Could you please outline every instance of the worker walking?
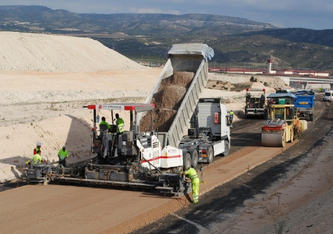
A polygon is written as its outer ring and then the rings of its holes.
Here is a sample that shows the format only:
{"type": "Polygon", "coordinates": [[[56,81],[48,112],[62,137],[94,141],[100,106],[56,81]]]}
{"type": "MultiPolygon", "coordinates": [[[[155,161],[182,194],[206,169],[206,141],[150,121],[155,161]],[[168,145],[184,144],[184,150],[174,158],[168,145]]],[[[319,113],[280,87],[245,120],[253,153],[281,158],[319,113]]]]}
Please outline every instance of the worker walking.
{"type": "Polygon", "coordinates": [[[33,155],[35,155],[37,152],[37,150],[41,150],[41,142],[37,142],[36,146],[33,151],[33,155]]]}
{"type": "Polygon", "coordinates": [[[59,150],[58,155],[59,160],[59,164],[64,166],[65,168],[66,166],[66,158],[68,158],[68,150],[67,152],[66,147],[65,144],[62,148],[62,149],[59,150]]]}
{"type": "Polygon", "coordinates": [[[194,204],[198,203],[199,199],[199,189],[200,181],[196,171],[193,167],[190,168],[182,173],[184,174],[191,179],[192,186],[192,190],[193,202],[194,204]]]}

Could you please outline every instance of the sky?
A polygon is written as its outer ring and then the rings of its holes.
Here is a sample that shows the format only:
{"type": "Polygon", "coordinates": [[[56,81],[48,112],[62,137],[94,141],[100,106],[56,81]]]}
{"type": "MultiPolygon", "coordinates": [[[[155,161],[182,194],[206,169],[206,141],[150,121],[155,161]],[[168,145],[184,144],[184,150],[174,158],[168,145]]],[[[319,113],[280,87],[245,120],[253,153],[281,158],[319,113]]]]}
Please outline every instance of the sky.
{"type": "Polygon", "coordinates": [[[39,5],[48,7],[52,9],[63,9],[75,13],[91,13],[104,14],[127,13],[148,13],[171,14],[175,14],[179,15],[191,13],[209,14],[236,17],[244,18],[258,22],[269,23],[275,26],[285,28],[302,28],[319,30],[326,29],[333,29],[333,7],[332,0],[278,0],[274,1],[270,0],[121,0],[33,0],[0,0],[0,5],[39,5]]]}

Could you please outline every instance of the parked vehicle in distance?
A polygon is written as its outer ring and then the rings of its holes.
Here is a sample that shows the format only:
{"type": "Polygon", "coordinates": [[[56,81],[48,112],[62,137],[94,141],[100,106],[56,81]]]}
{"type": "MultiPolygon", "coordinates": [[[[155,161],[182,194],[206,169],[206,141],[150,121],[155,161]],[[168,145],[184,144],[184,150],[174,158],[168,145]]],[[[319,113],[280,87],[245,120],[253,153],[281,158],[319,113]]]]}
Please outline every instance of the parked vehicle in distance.
{"type": "Polygon", "coordinates": [[[266,102],[265,89],[251,89],[247,88],[246,91],[246,97],[245,112],[245,116],[248,117],[257,116],[261,116],[265,118],[267,118],[267,109],[266,102]]]}
{"type": "Polygon", "coordinates": [[[288,89],[282,89],[280,88],[276,90],[276,93],[294,93],[292,92],[288,89]]]}
{"type": "Polygon", "coordinates": [[[299,90],[295,92],[296,98],[294,104],[297,109],[299,119],[300,118],[304,118],[310,120],[308,121],[313,121],[314,117],[315,96],[315,92],[312,90],[299,90]]]}
{"type": "Polygon", "coordinates": [[[325,92],[323,96],[323,101],[333,101],[333,90],[329,90],[325,91],[325,92]]]}

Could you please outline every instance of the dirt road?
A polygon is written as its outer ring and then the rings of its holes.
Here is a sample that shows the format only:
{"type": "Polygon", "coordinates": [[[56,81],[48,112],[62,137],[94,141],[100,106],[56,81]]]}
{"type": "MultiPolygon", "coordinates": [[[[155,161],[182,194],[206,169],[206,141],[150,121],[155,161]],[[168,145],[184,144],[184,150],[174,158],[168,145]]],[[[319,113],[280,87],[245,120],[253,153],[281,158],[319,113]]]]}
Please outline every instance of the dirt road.
{"type": "MultiPolygon", "coordinates": [[[[216,188],[200,197],[200,204],[196,206],[189,206],[141,229],[132,233],[182,233],[187,234],[200,233],[253,234],[280,233],[296,234],[303,233],[332,233],[332,227],[333,217],[332,213],[333,205],[333,179],[331,171],[333,166],[333,126],[332,122],[333,118],[332,104],[319,101],[316,101],[315,121],[308,123],[308,129],[294,145],[272,159],[248,172],[216,188]]],[[[246,120],[235,124],[236,131],[232,135],[232,150],[242,145],[257,144],[255,140],[258,134],[254,131],[248,132],[249,126],[246,120]],[[239,132],[244,129],[243,133],[239,132]]],[[[253,129],[257,128],[257,122],[253,121],[253,129]]]]}
{"type": "MultiPolygon", "coordinates": [[[[300,140],[290,144],[284,149],[271,147],[265,148],[260,146],[259,133],[262,120],[252,122],[248,121],[241,122],[234,130],[232,154],[224,158],[218,158],[204,169],[204,179],[208,184],[201,186],[200,206],[194,206],[184,197],[167,197],[145,192],[109,189],[53,185],[44,186],[38,185],[30,185],[10,190],[0,193],[0,220],[1,233],[35,233],[41,231],[45,233],[127,233],[145,227],[137,232],[147,233],[149,229],[154,233],[159,232],[156,227],[160,226],[161,230],[166,231],[174,221],[167,223],[172,216],[176,221],[185,217],[184,213],[189,212],[191,219],[204,220],[203,213],[220,214],[215,217],[208,215],[211,219],[210,224],[214,224],[214,218],[219,224],[224,216],[223,210],[234,211],[242,202],[267,188],[269,184],[277,180],[279,173],[283,174],[287,169],[280,169],[278,175],[272,173],[251,185],[251,180],[258,177],[270,168],[291,160],[299,155],[307,152],[306,148],[310,149],[315,130],[323,124],[323,120],[329,116],[324,114],[327,109],[322,111],[318,121],[314,122],[309,130],[300,140]],[[231,197],[227,199],[229,203],[222,202],[214,203],[216,199],[223,199],[224,189],[229,187],[233,191],[231,197]],[[237,177],[249,182],[231,182],[237,177]],[[149,224],[155,221],[155,230],[149,224]],[[300,147],[301,143],[309,144],[306,147],[300,147]],[[290,157],[290,152],[298,153],[290,157]],[[277,160],[269,160],[278,155],[277,160]],[[221,194],[221,184],[225,184],[221,194]],[[236,188],[240,185],[243,189],[236,188]],[[257,167],[260,163],[263,167],[257,167]],[[165,216],[164,220],[158,220],[165,216]],[[257,186],[259,190],[253,188],[257,186]]],[[[204,225],[199,222],[197,226],[187,222],[190,230],[200,231],[204,225]]],[[[321,132],[322,137],[326,134],[321,132]]]]}
{"type": "MultiPolygon", "coordinates": [[[[168,197],[136,191],[131,191],[97,188],[91,188],[70,186],[50,185],[46,186],[38,185],[30,185],[10,190],[0,193],[0,224],[3,233],[34,233],[41,229],[45,233],[128,233],[154,221],[189,205],[191,203],[184,197],[168,197]]],[[[226,158],[222,158],[205,168],[204,180],[208,183],[201,186],[201,195],[224,183],[232,179],[275,156],[282,151],[280,148],[246,147],[226,158]]]]}

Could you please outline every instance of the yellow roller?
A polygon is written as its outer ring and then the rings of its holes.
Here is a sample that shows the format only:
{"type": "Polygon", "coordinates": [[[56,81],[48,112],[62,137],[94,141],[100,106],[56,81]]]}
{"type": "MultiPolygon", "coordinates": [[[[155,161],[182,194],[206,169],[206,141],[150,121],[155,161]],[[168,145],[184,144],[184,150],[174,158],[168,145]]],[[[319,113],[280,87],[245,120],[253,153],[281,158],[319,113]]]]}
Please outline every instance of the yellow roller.
{"type": "Polygon", "coordinates": [[[284,131],[280,132],[262,132],[261,136],[262,146],[264,146],[285,147],[285,136],[284,131]]]}

